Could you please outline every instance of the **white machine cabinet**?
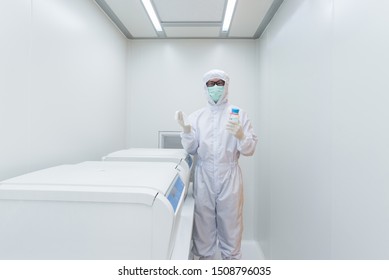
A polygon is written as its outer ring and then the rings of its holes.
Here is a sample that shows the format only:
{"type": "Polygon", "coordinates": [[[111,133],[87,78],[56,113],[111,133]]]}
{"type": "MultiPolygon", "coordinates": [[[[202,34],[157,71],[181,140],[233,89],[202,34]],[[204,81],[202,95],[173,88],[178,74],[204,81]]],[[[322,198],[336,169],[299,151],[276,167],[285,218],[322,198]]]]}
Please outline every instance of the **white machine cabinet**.
{"type": "Polygon", "coordinates": [[[132,161],[170,161],[179,164],[183,161],[187,164],[188,168],[192,168],[192,157],[183,149],[171,149],[149,148],[129,148],[131,149],[120,150],[109,154],[104,157],[103,156],[103,160],[132,161]]]}
{"type": "Polygon", "coordinates": [[[187,153],[184,149],[170,149],[148,148],[129,148],[131,149],[120,150],[109,154],[103,157],[102,160],[107,161],[136,161],[159,162],[173,162],[177,164],[177,167],[188,184],[191,178],[191,174],[193,170],[193,157],[187,153]]]}
{"type": "MultiPolygon", "coordinates": [[[[176,232],[184,225],[180,224],[181,214],[192,210],[182,211],[187,187],[176,168],[176,164],[169,162],[130,162],[96,161],[70,165],[63,165],[34,172],[0,182],[0,259],[159,259],[186,258],[173,252],[182,245],[176,243],[181,234],[176,232]]],[[[193,198],[188,198],[186,204],[193,210],[193,198]]]]}
{"type": "Polygon", "coordinates": [[[191,240],[193,224],[194,206],[194,201],[192,193],[193,191],[193,186],[194,158],[183,149],[172,149],[150,148],[131,148],[113,152],[107,155],[102,158],[103,161],[124,161],[131,162],[135,161],[140,162],[172,162],[176,164],[181,177],[188,186],[188,194],[185,193],[186,199],[184,203],[180,217],[179,227],[177,231],[181,234],[176,235],[176,244],[181,244],[175,246],[172,256],[172,259],[184,259],[191,247],[191,240]]]}

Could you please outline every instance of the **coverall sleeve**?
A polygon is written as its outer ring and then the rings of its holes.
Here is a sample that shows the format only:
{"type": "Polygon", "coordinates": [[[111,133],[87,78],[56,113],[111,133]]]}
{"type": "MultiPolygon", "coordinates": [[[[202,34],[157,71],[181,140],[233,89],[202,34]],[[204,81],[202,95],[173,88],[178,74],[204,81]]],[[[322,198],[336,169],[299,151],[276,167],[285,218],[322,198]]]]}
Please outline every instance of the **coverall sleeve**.
{"type": "Polygon", "coordinates": [[[192,126],[191,132],[187,133],[182,132],[181,135],[181,142],[184,148],[189,154],[193,155],[197,153],[198,144],[198,140],[196,138],[196,131],[194,127],[192,126]]]}
{"type": "Polygon", "coordinates": [[[245,156],[251,156],[254,154],[257,142],[258,142],[258,138],[254,132],[250,121],[247,117],[247,114],[243,121],[242,126],[243,132],[244,130],[244,135],[245,135],[243,139],[238,141],[238,147],[237,147],[240,153],[245,156]]]}

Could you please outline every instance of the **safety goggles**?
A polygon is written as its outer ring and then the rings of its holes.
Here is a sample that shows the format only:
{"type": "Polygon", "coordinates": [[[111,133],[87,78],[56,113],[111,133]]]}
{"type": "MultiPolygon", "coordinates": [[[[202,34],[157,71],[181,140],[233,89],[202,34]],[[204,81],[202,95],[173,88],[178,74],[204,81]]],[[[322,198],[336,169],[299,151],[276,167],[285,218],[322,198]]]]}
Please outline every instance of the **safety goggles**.
{"type": "Polygon", "coordinates": [[[223,80],[219,80],[217,81],[208,81],[206,84],[207,87],[212,87],[216,85],[219,86],[223,86],[225,85],[225,81],[223,80]]]}

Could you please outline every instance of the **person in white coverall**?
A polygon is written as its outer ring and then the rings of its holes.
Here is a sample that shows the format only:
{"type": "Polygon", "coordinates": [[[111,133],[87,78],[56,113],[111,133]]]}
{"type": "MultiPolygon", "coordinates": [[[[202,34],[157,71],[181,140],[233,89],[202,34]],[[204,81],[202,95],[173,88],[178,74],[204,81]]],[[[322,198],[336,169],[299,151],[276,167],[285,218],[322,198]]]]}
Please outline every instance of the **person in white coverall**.
{"type": "Polygon", "coordinates": [[[211,70],[203,76],[205,98],[208,102],[207,106],[194,112],[186,120],[182,111],[176,112],[176,119],[183,131],[181,135],[183,148],[189,153],[197,156],[194,183],[195,210],[194,217],[193,242],[192,253],[202,259],[213,259],[219,242],[220,253],[223,259],[241,259],[241,242],[243,227],[242,215],[243,201],[243,189],[242,174],[238,162],[240,154],[247,156],[253,155],[257,141],[257,137],[254,133],[251,123],[245,111],[239,109],[239,123],[230,121],[230,115],[232,108],[238,108],[228,103],[229,76],[222,70],[211,70]]]}

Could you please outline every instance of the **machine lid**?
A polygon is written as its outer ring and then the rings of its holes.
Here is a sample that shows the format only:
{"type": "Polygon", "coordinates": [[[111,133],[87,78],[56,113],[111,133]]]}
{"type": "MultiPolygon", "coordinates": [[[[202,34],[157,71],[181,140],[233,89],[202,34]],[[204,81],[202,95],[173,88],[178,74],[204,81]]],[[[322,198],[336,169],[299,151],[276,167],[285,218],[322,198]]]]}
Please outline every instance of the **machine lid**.
{"type": "Polygon", "coordinates": [[[40,186],[50,185],[60,189],[66,188],[71,191],[73,186],[93,187],[100,188],[102,192],[111,190],[113,187],[128,188],[140,188],[153,190],[155,192],[160,192],[165,195],[178,172],[175,168],[176,164],[169,162],[128,162],[106,161],[88,161],[72,165],[63,165],[45,169],[23,175],[4,181],[0,183],[0,189],[6,185],[21,185],[40,186]]]}
{"type": "Polygon", "coordinates": [[[181,159],[185,159],[187,155],[186,151],[183,149],[169,149],[147,148],[132,148],[130,149],[123,150],[117,151],[109,154],[104,158],[110,158],[114,157],[123,158],[146,158],[159,159],[157,158],[166,159],[177,159],[178,161],[181,159]]]}
{"type": "Polygon", "coordinates": [[[151,189],[143,188],[114,187],[104,188],[92,186],[72,186],[28,184],[7,184],[5,183],[0,185],[0,200],[41,201],[83,202],[116,203],[129,203],[144,204],[150,206],[152,206],[158,193],[157,191],[151,189]]]}

